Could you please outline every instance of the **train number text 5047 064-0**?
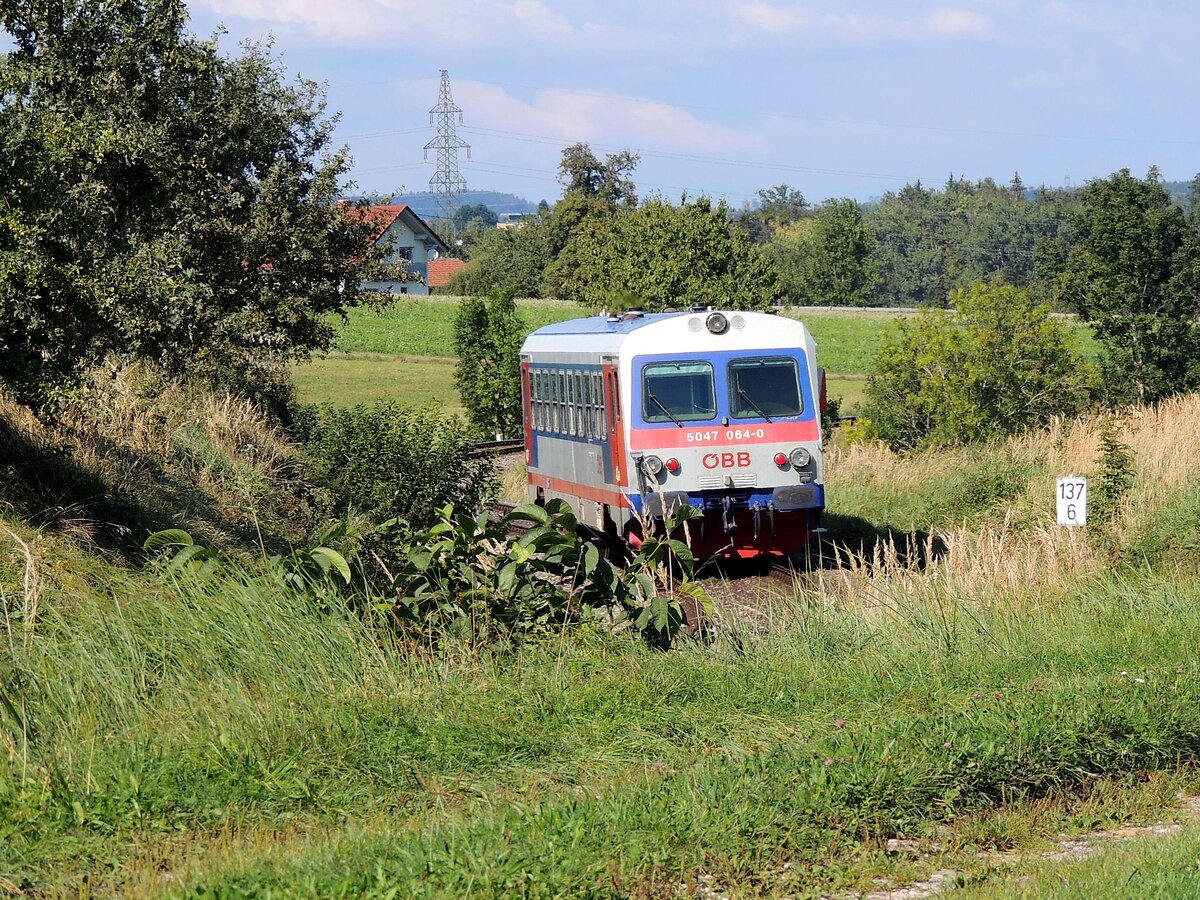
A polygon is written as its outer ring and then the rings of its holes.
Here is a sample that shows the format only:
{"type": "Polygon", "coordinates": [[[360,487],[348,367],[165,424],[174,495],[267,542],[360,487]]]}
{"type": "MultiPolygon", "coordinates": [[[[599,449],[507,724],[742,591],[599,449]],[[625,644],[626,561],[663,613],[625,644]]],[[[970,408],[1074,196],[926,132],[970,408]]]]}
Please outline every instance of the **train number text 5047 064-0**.
{"type": "Polygon", "coordinates": [[[765,435],[765,430],[761,428],[753,429],[748,428],[744,429],[715,429],[695,431],[689,431],[686,436],[686,441],[690,443],[699,443],[722,440],[764,439],[765,435]]]}

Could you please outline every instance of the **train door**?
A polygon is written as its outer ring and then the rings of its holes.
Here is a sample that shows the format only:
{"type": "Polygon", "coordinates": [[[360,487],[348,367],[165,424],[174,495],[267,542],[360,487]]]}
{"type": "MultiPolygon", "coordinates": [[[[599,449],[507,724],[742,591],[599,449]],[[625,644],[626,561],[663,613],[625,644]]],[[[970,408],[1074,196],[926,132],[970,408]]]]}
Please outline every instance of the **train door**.
{"type": "Polygon", "coordinates": [[[536,466],[533,441],[532,417],[533,411],[532,390],[530,365],[529,361],[521,361],[522,416],[524,425],[524,437],[527,469],[536,466]]]}
{"type": "Polygon", "coordinates": [[[619,486],[628,485],[628,474],[626,469],[624,429],[620,397],[617,357],[605,357],[602,361],[604,392],[609,449],[613,470],[613,483],[619,486]]]}

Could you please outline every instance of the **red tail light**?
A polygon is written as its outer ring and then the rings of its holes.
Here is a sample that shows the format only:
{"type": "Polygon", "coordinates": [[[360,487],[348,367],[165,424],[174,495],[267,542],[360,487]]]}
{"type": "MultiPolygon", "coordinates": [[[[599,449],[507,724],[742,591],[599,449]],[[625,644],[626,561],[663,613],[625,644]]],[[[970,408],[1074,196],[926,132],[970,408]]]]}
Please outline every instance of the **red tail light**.
{"type": "Polygon", "coordinates": [[[781,451],[774,456],[774,461],[778,466],[782,467],[788,464],[789,460],[789,456],[781,451]]]}
{"type": "Polygon", "coordinates": [[[674,458],[669,458],[666,463],[667,470],[672,474],[677,474],[680,470],[681,466],[678,460],[674,458]]]}

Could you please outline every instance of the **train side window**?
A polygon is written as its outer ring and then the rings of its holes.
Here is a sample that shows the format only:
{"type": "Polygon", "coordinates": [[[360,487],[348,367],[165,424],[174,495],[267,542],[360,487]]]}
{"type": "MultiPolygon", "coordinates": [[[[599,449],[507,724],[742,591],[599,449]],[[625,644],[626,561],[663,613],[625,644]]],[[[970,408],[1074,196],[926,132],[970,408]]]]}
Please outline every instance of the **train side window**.
{"type": "Polygon", "coordinates": [[[557,423],[556,430],[560,433],[566,433],[566,423],[567,419],[566,414],[565,379],[563,372],[556,372],[555,377],[557,400],[557,423]]]}
{"type": "Polygon", "coordinates": [[[543,371],[539,369],[535,374],[534,387],[534,394],[535,398],[534,407],[534,421],[535,427],[539,430],[544,430],[545,425],[544,420],[544,375],[543,371]]]}
{"type": "Polygon", "coordinates": [[[575,434],[575,398],[573,386],[573,377],[569,372],[564,375],[565,380],[567,416],[567,433],[571,435],[575,434]]]}
{"type": "Polygon", "coordinates": [[[583,374],[576,372],[573,377],[575,383],[577,414],[577,435],[583,437],[587,436],[586,420],[587,398],[583,390],[585,382],[583,374]]]}
{"type": "Polygon", "coordinates": [[[594,438],[601,439],[604,435],[604,402],[601,376],[597,373],[593,373],[590,377],[594,397],[593,428],[594,438]]]}
{"type": "Polygon", "coordinates": [[[573,386],[573,379],[571,373],[564,374],[565,388],[565,395],[567,420],[567,425],[566,432],[572,436],[575,431],[575,413],[574,406],[575,400],[573,386]]]}

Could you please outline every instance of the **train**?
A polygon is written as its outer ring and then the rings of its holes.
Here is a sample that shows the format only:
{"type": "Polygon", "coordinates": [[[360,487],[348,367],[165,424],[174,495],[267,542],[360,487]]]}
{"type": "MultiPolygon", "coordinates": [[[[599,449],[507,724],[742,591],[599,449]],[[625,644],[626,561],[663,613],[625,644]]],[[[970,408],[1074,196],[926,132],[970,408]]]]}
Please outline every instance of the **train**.
{"type": "Polygon", "coordinates": [[[556,497],[568,501],[582,525],[636,550],[649,529],[657,527],[683,503],[700,512],[686,526],[691,549],[698,559],[791,556],[802,551],[819,526],[825,503],[821,415],[827,408],[824,372],[817,365],[815,341],[803,322],[768,313],[725,310],[697,305],[683,311],[648,313],[637,310],[570,320],[542,327],[525,338],[520,354],[525,459],[530,500],[541,503],[556,497]]]}

